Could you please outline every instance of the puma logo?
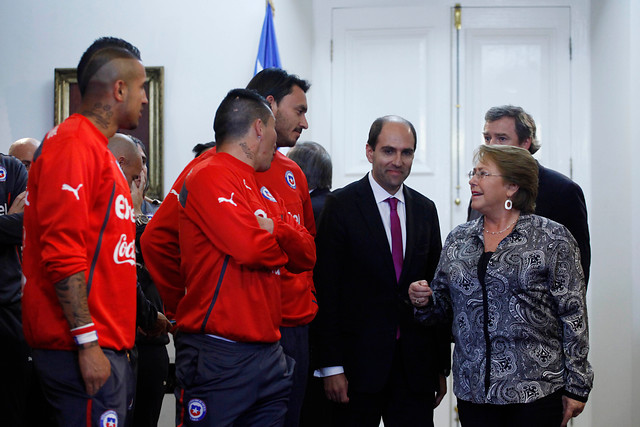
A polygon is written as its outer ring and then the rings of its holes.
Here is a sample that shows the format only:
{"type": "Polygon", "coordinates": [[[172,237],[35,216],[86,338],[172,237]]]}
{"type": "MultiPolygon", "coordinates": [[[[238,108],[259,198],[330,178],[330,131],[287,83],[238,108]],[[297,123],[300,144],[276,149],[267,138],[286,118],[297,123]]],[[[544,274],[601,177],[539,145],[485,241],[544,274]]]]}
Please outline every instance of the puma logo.
{"type": "Polygon", "coordinates": [[[221,203],[225,202],[230,203],[235,206],[237,206],[237,204],[232,200],[234,195],[234,193],[231,193],[231,195],[229,199],[223,198],[225,197],[220,197],[218,198],[218,202],[221,203]]]}
{"type": "Polygon", "coordinates": [[[170,192],[170,194],[174,194],[175,195],[178,200],[179,198],[179,194],[175,191],[177,190],[171,189],[170,192]]]}
{"type": "Polygon", "coordinates": [[[67,184],[63,184],[61,189],[64,190],[71,192],[75,195],[76,199],[79,200],[79,196],[78,192],[79,190],[83,185],[84,184],[80,184],[77,188],[74,188],[67,184]]]}

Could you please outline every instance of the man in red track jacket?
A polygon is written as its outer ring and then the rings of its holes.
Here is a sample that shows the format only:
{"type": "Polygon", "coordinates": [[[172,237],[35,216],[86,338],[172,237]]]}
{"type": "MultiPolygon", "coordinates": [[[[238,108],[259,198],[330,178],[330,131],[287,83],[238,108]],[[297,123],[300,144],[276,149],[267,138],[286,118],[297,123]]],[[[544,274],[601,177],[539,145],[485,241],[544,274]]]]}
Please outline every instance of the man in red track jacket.
{"type": "Polygon", "coordinates": [[[192,160],[184,169],[174,183],[171,189],[150,221],[140,239],[141,246],[146,266],[163,300],[165,314],[170,319],[175,319],[176,304],[184,294],[184,282],[180,274],[181,254],[179,243],[179,232],[178,228],[179,212],[179,203],[178,198],[186,177],[198,163],[206,161],[216,153],[215,147],[192,160]]]}
{"type": "Polygon", "coordinates": [[[179,195],[181,208],[179,216],[181,267],[186,289],[177,301],[164,301],[176,309],[177,330],[176,343],[177,411],[179,424],[205,426],[232,425],[280,425],[284,422],[294,361],[285,355],[279,343],[282,316],[281,269],[285,267],[294,272],[308,271],[315,263],[315,246],[313,238],[276,199],[267,188],[256,183],[255,173],[269,169],[275,152],[275,120],[265,100],[253,91],[238,89],[229,92],[218,109],[214,122],[218,152],[191,170],[179,195]]]}
{"type": "Polygon", "coordinates": [[[24,218],[24,275],[23,320],[25,337],[32,348],[35,365],[44,383],[45,392],[55,408],[58,424],[66,426],[124,424],[127,408],[133,396],[133,378],[127,352],[134,345],[136,305],[135,232],[132,202],[128,185],[115,159],[107,148],[108,139],[120,128],[131,129],[136,127],[147,99],[144,87],[146,77],[138,49],[122,39],[100,38],[84,53],[78,66],[78,79],[82,100],[79,114],[75,114],[50,131],[36,153],[28,182],[24,218]]]}
{"type": "MultiPolygon", "coordinates": [[[[286,354],[296,361],[292,391],[289,400],[285,427],[298,427],[300,420],[300,415],[307,382],[309,363],[309,324],[314,318],[318,309],[311,271],[298,273],[283,269],[281,273],[283,296],[282,306],[283,318],[280,330],[282,335],[281,343],[286,354]]],[[[257,91],[268,101],[276,119],[277,147],[293,147],[308,124],[306,119],[307,105],[306,93],[310,86],[308,82],[281,69],[275,68],[268,68],[255,75],[246,87],[257,91]]],[[[306,177],[298,165],[278,151],[275,155],[269,170],[257,174],[258,183],[266,186],[282,198],[289,213],[315,237],[316,232],[314,216],[306,177]]]]}

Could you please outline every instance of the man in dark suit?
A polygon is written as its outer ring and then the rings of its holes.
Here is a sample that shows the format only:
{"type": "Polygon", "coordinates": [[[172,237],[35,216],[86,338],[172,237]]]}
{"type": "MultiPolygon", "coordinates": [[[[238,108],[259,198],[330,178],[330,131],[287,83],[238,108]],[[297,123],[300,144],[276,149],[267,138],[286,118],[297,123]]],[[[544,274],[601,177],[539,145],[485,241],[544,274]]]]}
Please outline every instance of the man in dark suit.
{"type": "Polygon", "coordinates": [[[324,377],[325,392],[329,400],[336,402],[334,424],[342,426],[379,426],[381,416],[386,426],[433,426],[433,409],[446,394],[446,381],[450,360],[449,328],[422,327],[413,321],[413,310],[408,300],[408,285],[420,276],[433,277],[441,251],[441,238],[436,208],[432,201],[403,184],[411,170],[416,144],[416,133],[412,124],[401,117],[385,116],[373,122],[366,147],[366,154],[373,170],[364,178],[328,195],[317,233],[317,262],[314,274],[320,307],[314,328],[317,345],[317,375],[324,377]]]}
{"type": "MultiPolygon", "coordinates": [[[[569,178],[556,171],[544,167],[538,163],[539,174],[538,193],[536,201],[535,214],[546,217],[563,225],[569,230],[576,240],[580,249],[581,263],[585,277],[585,283],[588,283],[591,258],[590,239],[585,198],[581,187],[569,178]]],[[[484,140],[486,144],[512,145],[527,149],[532,155],[538,151],[540,144],[536,138],[536,126],[533,118],[520,107],[506,105],[490,108],[485,115],[484,140]]],[[[468,214],[468,220],[476,219],[481,215],[469,205],[468,214]]]]}

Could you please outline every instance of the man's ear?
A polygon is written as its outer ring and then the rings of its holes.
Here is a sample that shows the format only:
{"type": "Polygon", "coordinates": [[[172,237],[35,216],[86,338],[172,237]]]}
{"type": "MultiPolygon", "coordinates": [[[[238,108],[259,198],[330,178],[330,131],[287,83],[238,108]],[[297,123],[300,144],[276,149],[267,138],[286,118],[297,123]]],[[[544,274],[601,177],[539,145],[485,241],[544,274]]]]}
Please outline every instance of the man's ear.
{"type": "Polygon", "coordinates": [[[115,99],[119,102],[123,102],[126,96],[127,92],[128,89],[125,81],[123,80],[118,80],[114,83],[113,88],[113,94],[115,99]]]}
{"type": "Polygon", "coordinates": [[[117,159],[117,161],[119,165],[121,168],[127,164],[126,158],[123,156],[119,156],[117,159]]]}
{"type": "Polygon", "coordinates": [[[520,147],[526,149],[528,152],[533,140],[529,137],[530,138],[526,138],[523,142],[519,144],[520,147]]]}
{"type": "Polygon", "coordinates": [[[373,163],[373,154],[374,150],[371,146],[370,144],[366,143],[366,156],[369,162],[372,163],[373,163]]]}
{"type": "Polygon", "coordinates": [[[260,118],[257,118],[254,122],[253,127],[256,134],[260,139],[264,134],[265,126],[263,122],[260,118]]]}
{"type": "Polygon", "coordinates": [[[278,107],[275,99],[272,95],[268,95],[265,99],[269,104],[270,108],[274,114],[274,116],[276,112],[278,107]]]}

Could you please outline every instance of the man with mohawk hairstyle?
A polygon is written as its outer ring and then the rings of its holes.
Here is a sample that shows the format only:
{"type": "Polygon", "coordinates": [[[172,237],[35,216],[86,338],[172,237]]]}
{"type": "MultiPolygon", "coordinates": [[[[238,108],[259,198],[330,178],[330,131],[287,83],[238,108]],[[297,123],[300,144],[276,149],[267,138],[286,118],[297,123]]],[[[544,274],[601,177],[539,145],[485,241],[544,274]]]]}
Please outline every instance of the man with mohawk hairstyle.
{"type": "Polygon", "coordinates": [[[24,273],[23,322],[25,337],[32,348],[35,366],[42,380],[46,396],[53,406],[58,424],[62,426],[85,426],[124,425],[127,409],[133,398],[133,378],[128,352],[134,345],[136,308],[135,221],[129,187],[113,156],[107,148],[108,139],[119,129],[132,129],[136,127],[147,99],[144,86],[146,76],[138,49],[122,39],[106,37],[95,41],[83,55],[78,66],[78,82],[81,95],[80,114],[74,114],[49,132],[35,154],[27,189],[24,219],[24,273]]]}

